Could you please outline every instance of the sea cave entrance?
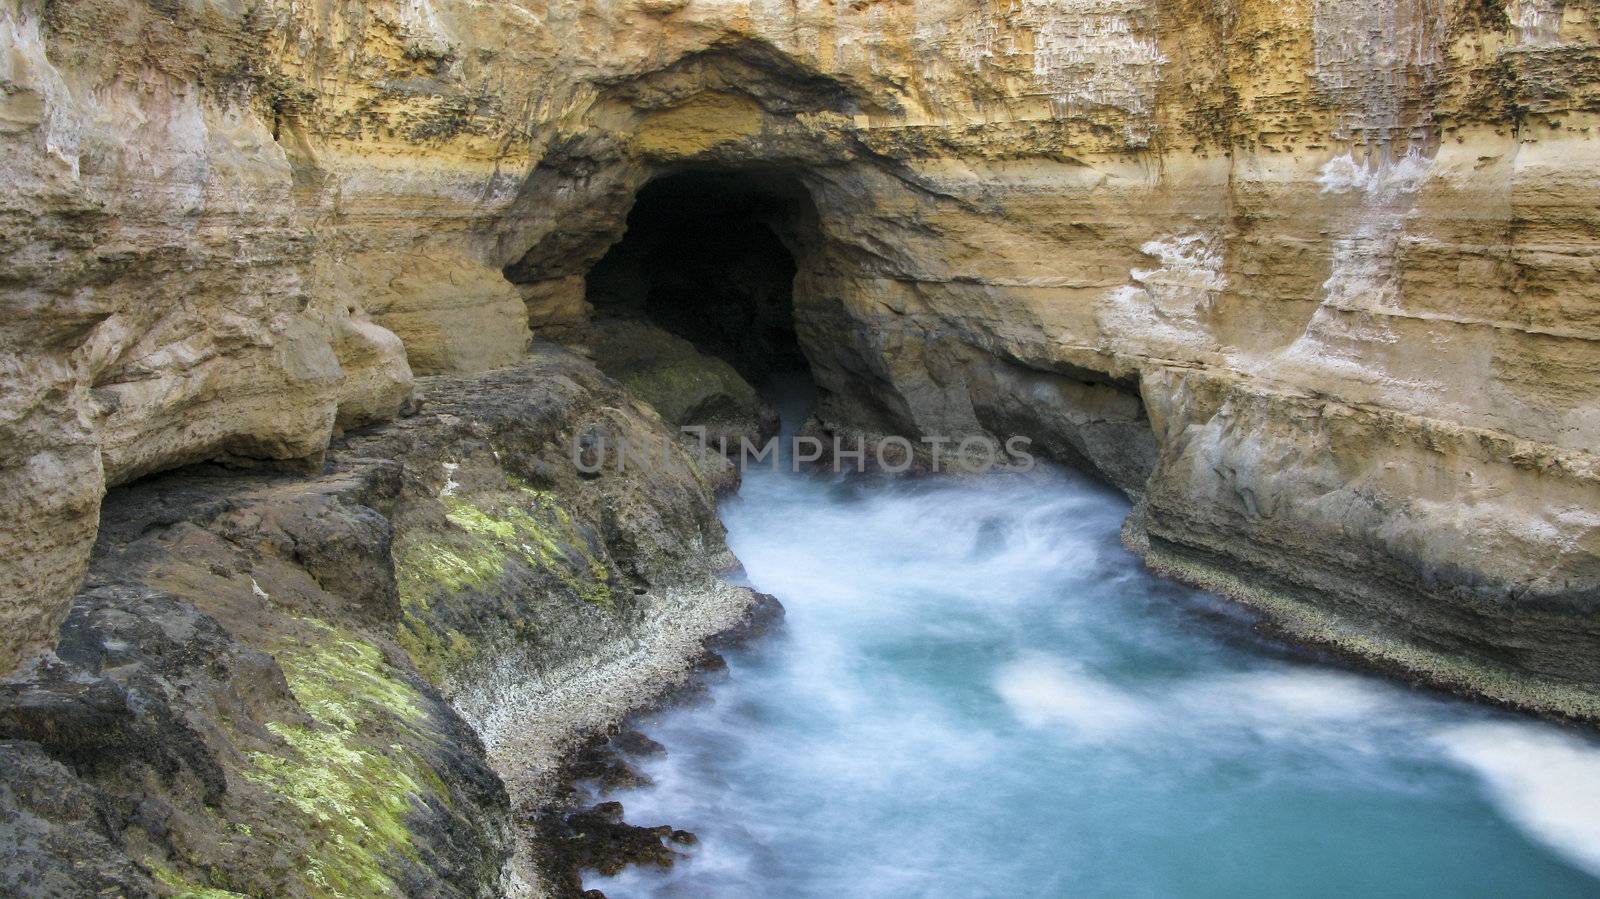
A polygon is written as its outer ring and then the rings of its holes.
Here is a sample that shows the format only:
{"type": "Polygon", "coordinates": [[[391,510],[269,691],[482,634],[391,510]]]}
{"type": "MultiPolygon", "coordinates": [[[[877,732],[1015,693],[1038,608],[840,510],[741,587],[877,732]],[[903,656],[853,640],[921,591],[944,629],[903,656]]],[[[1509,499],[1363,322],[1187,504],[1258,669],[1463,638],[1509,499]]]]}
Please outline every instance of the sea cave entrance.
{"type": "Polygon", "coordinates": [[[692,169],[661,175],[639,190],[623,236],[587,274],[586,299],[594,309],[590,340],[598,363],[641,395],[676,425],[730,426],[739,432],[770,431],[774,424],[773,403],[794,403],[797,394],[815,392],[794,320],[797,261],[817,246],[816,214],[806,187],[791,173],[775,169],[692,169]],[[752,414],[762,422],[752,427],[752,414]]]}

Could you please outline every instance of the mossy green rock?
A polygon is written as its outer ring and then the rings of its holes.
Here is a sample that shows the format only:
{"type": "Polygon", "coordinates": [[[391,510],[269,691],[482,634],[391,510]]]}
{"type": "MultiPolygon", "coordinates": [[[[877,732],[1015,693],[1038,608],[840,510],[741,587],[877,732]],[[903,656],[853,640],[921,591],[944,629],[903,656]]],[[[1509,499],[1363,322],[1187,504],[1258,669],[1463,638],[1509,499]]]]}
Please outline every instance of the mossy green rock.
{"type": "Polygon", "coordinates": [[[600,369],[624,384],[634,396],[653,407],[667,422],[680,427],[705,427],[713,442],[725,435],[735,442],[741,435],[755,439],[773,430],[775,419],[754,388],[725,360],[699,352],[693,344],[643,320],[612,319],[596,322],[583,334],[600,369]]]}
{"type": "MultiPolygon", "coordinates": [[[[0,820],[15,822],[16,839],[0,855],[0,880],[29,894],[226,897],[498,896],[540,886],[538,868],[518,852],[536,838],[513,830],[540,808],[518,806],[491,762],[483,721],[504,710],[504,685],[542,685],[640,644],[640,623],[654,616],[696,617],[697,592],[731,563],[708,481],[658,418],[579,356],[543,343],[521,365],[476,376],[428,379],[426,412],[345,438],[316,476],[200,469],[151,478],[107,498],[96,557],[50,663],[0,682],[0,820]],[[597,422],[668,446],[678,463],[670,470],[582,475],[566,449],[597,422]]],[[[571,735],[551,730],[546,748],[555,754],[571,735]]],[[[687,669],[688,656],[658,662],[687,669]]]]}

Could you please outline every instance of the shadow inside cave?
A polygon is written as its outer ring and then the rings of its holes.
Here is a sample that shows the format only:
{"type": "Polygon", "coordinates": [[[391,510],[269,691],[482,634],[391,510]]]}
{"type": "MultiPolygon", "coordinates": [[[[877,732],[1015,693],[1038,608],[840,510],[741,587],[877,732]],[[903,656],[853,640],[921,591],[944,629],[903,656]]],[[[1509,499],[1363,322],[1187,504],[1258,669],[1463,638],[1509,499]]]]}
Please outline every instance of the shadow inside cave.
{"type": "Polygon", "coordinates": [[[772,169],[728,170],[692,169],[661,176],[640,189],[623,238],[589,271],[586,297],[598,318],[643,319],[692,343],[701,352],[728,362],[750,385],[762,386],[777,377],[810,371],[796,333],[794,307],[797,244],[811,201],[807,190],[792,174],[772,169]]]}

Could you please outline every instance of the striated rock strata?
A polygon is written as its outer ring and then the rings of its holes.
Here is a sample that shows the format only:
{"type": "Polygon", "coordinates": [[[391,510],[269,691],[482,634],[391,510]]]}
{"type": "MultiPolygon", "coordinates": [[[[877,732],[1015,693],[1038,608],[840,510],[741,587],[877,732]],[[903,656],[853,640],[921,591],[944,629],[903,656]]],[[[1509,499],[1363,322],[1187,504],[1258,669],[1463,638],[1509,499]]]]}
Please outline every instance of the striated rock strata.
{"type": "Polygon", "coordinates": [[[516,361],[532,329],[569,334],[591,315],[589,275],[624,234],[635,197],[653,178],[682,173],[729,182],[794,259],[794,336],[821,390],[821,419],[836,431],[949,436],[1018,432],[1140,498],[1128,535],[1161,570],[1221,588],[1268,611],[1287,629],[1464,689],[1550,713],[1600,718],[1600,373],[1596,209],[1600,207],[1600,10],[1592,0],[1061,0],[814,3],[553,0],[191,3],[7,0],[0,7],[0,137],[4,142],[0,437],[0,617],[5,667],[47,648],[86,569],[104,487],[191,461],[316,460],[333,432],[404,408],[412,372],[472,371],[516,361]]]}

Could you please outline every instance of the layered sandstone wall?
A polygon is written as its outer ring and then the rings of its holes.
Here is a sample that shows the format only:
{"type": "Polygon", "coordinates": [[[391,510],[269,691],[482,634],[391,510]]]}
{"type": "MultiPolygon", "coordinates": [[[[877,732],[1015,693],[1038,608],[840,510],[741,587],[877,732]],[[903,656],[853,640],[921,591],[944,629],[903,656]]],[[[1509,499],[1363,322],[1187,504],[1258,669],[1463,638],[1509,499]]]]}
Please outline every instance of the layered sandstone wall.
{"type": "Polygon", "coordinates": [[[531,323],[554,332],[585,317],[583,275],[620,235],[635,191],[653,176],[688,165],[776,167],[809,194],[773,224],[797,256],[796,321],[833,427],[903,433],[1022,431],[1143,499],[1134,536],[1160,567],[1252,596],[1309,635],[1545,708],[1593,715],[1600,559],[1600,370],[1596,216],[1600,185],[1600,11],[1591,0],[1056,0],[821,3],[524,0],[123,5],[8,1],[4,11],[7,172],[4,500],[23,514],[6,519],[4,586],[9,662],[44,643],[86,555],[101,486],[199,458],[312,458],[340,419],[378,418],[402,405],[409,366],[426,371],[490,367],[517,357],[531,323]],[[1441,662],[1464,654],[1485,663],[1468,676],[1441,662]]]}

